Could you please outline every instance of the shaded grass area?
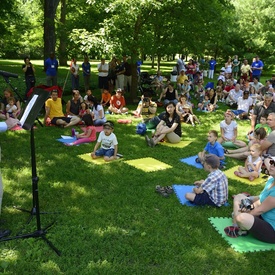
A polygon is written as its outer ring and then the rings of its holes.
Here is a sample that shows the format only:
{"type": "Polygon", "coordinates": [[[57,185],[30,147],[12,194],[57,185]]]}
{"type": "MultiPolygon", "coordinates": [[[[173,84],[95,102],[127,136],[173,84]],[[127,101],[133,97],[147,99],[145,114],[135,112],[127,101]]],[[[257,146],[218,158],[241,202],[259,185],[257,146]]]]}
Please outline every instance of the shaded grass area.
{"type": "MultiPolygon", "coordinates": [[[[202,125],[195,128],[182,123],[183,139],[193,141],[190,145],[182,149],[159,146],[148,148],[143,137],[135,134],[136,126],[139,121],[134,119],[132,124],[125,125],[115,122],[118,118],[131,116],[108,116],[115,124],[115,132],[118,138],[120,153],[125,156],[122,160],[103,165],[96,165],[84,161],[76,156],[93,151],[94,143],[67,147],[55,140],[62,135],[70,135],[70,129],[61,129],[53,127],[38,127],[35,132],[37,167],[41,211],[58,212],[58,214],[41,215],[42,227],[56,220],[46,237],[63,253],[59,258],[43,240],[37,239],[16,240],[0,244],[0,272],[4,274],[243,274],[252,273],[259,274],[268,273],[273,274],[273,267],[271,259],[275,255],[274,251],[242,254],[237,253],[221,238],[208,221],[208,216],[229,217],[232,211],[230,206],[219,209],[208,207],[182,207],[174,194],[167,199],[160,196],[154,192],[155,185],[190,184],[207,176],[206,172],[181,163],[178,159],[194,155],[206,145],[206,135],[209,129],[219,130],[219,122],[223,119],[224,105],[220,104],[220,109],[212,114],[198,113],[202,125]],[[145,157],[151,157],[168,164],[174,168],[147,173],[126,164],[124,160],[130,160],[145,157]]],[[[29,225],[24,225],[28,215],[13,208],[14,205],[30,210],[32,206],[30,150],[30,133],[26,131],[8,132],[0,134],[0,143],[2,150],[1,170],[4,184],[4,193],[1,218],[6,220],[5,227],[10,228],[15,235],[22,227],[24,232],[31,232],[37,228],[34,218],[29,225]]],[[[244,191],[257,195],[263,189],[262,185],[249,185],[229,179],[229,201],[232,205],[231,195],[244,191]]],[[[249,121],[240,121],[239,126],[239,137],[245,141],[245,134],[249,128],[249,121]]],[[[228,168],[243,163],[232,159],[226,159],[228,168]]],[[[129,109],[134,110],[136,106],[130,105],[129,109]]]]}

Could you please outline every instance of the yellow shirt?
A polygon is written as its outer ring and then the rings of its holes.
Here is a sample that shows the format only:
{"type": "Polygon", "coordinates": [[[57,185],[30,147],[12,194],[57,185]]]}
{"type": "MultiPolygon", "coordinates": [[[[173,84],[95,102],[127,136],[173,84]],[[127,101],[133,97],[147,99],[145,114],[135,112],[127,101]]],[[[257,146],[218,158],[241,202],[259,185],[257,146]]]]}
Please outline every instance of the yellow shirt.
{"type": "Polygon", "coordinates": [[[177,79],[177,83],[183,84],[185,80],[189,80],[188,79],[187,75],[183,74],[185,75],[179,75],[177,79]]]}
{"type": "Polygon", "coordinates": [[[241,67],[241,72],[244,74],[248,74],[248,72],[249,72],[251,67],[250,66],[249,64],[245,65],[243,64],[241,67]]]}
{"type": "Polygon", "coordinates": [[[57,98],[56,102],[55,100],[54,102],[51,98],[47,100],[45,104],[46,107],[50,108],[49,116],[51,120],[52,119],[55,117],[64,117],[64,115],[62,109],[62,103],[61,98],[57,98]]]}

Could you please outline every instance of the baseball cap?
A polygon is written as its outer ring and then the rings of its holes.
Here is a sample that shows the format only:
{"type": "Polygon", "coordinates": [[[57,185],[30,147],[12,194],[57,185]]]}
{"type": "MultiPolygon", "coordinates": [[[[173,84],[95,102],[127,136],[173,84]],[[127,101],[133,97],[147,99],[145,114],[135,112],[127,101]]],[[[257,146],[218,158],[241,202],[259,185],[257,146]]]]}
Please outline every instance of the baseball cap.
{"type": "Polygon", "coordinates": [[[118,93],[122,93],[122,91],[119,87],[116,91],[118,93]]]}
{"type": "Polygon", "coordinates": [[[114,125],[113,122],[109,121],[106,121],[103,125],[103,127],[107,126],[113,129],[114,129],[114,125]]]}
{"type": "Polygon", "coordinates": [[[219,157],[213,154],[207,154],[205,157],[205,162],[213,168],[214,168],[214,169],[219,167],[220,165],[220,161],[219,157]]]}

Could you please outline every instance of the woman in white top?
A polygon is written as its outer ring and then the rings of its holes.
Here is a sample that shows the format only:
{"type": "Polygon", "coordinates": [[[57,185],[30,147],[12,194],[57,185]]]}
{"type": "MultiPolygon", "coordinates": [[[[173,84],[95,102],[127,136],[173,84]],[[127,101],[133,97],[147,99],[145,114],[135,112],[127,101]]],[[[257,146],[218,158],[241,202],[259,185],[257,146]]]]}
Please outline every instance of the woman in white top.
{"type": "Polygon", "coordinates": [[[99,104],[97,100],[94,96],[90,95],[88,97],[88,101],[92,110],[93,123],[95,126],[99,126],[104,124],[106,122],[106,118],[104,112],[104,110],[101,104],[99,104]]]}
{"type": "Polygon", "coordinates": [[[228,60],[225,64],[225,73],[230,74],[232,73],[232,62],[231,58],[228,58],[228,60]]]}

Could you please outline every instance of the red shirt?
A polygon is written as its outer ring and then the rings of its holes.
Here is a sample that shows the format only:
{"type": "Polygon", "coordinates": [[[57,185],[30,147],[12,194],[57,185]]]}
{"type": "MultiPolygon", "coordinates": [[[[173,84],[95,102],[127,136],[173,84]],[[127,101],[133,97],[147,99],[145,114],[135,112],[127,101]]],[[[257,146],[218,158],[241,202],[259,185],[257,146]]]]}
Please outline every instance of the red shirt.
{"type": "Polygon", "coordinates": [[[116,95],[114,95],[111,97],[110,104],[111,105],[116,108],[119,109],[122,107],[124,107],[126,105],[125,102],[124,96],[119,97],[121,98],[116,97],[116,95]]]}

